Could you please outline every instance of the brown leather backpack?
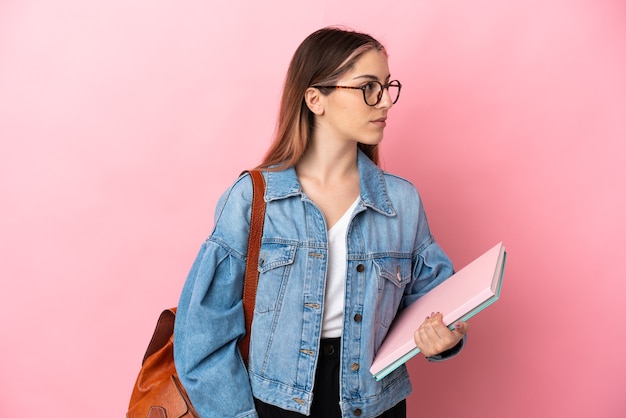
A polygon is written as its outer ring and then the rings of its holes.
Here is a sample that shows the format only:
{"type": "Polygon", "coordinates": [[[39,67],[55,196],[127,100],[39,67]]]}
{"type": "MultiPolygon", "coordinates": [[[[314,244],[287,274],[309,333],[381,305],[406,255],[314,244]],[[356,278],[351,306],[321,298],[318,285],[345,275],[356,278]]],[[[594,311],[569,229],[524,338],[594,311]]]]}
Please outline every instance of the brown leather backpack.
{"type": "MultiPolygon", "coordinates": [[[[175,368],[173,352],[173,337],[176,308],[163,310],[158,320],[156,327],[143,359],[141,368],[132,393],[126,418],[199,418],[199,417],[179,379],[175,368]]],[[[250,333],[255,300],[258,277],[258,270],[257,266],[260,250],[265,210],[264,194],[265,186],[263,177],[260,171],[250,170],[253,186],[253,197],[244,286],[243,298],[246,333],[239,343],[239,347],[244,360],[247,365],[250,333]]]]}

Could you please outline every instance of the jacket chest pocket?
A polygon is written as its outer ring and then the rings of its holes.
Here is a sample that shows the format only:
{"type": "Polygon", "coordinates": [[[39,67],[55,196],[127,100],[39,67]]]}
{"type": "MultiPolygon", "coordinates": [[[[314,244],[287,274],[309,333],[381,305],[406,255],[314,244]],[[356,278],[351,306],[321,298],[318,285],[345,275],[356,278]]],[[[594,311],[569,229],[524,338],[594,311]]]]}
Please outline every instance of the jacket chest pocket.
{"type": "Polygon", "coordinates": [[[405,287],[411,282],[412,276],[412,260],[409,258],[391,257],[375,258],[374,263],[376,267],[378,284],[378,293],[377,316],[378,322],[385,327],[389,327],[395,316],[403,296],[405,287]]]}
{"type": "Polygon", "coordinates": [[[260,313],[272,311],[278,308],[282,302],[284,295],[287,280],[295,259],[296,249],[296,245],[283,243],[264,243],[261,248],[258,266],[259,276],[255,307],[255,310],[260,313]]]}

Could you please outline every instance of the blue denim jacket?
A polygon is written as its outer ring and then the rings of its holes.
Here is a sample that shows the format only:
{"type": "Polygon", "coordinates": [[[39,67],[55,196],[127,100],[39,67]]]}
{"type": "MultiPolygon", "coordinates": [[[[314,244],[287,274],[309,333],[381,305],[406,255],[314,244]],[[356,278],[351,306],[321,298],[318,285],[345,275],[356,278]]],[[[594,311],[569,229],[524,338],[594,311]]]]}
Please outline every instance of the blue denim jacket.
{"type": "MultiPolygon", "coordinates": [[[[308,414],[311,403],[317,357],[320,341],[328,251],[326,222],[321,212],[302,190],[294,168],[277,172],[266,172],[266,215],[258,268],[260,272],[251,337],[249,368],[245,367],[237,348],[237,342],[245,332],[242,302],[242,292],[247,246],[252,190],[248,174],[241,177],[222,195],[217,207],[213,232],[203,244],[182,291],[176,318],[174,342],[176,368],[192,402],[202,417],[257,417],[252,396],[281,408],[308,414]]],[[[368,372],[374,356],[398,311],[402,309],[451,275],[454,270],[449,259],[431,235],[418,192],[410,182],[381,170],[359,150],[358,161],[361,187],[360,200],[352,215],[347,234],[347,272],[345,288],[345,308],[341,354],[341,407],[344,417],[375,417],[408,396],[411,388],[406,368],[402,366],[378,382],[368,372]]]]}

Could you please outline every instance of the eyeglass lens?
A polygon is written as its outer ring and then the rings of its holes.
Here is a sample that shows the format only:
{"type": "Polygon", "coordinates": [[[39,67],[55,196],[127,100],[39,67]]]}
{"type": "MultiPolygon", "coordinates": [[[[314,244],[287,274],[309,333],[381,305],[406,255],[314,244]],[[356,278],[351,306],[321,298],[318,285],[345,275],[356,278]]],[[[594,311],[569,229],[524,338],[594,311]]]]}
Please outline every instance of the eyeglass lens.
{"type": "MultiPolygon", "coordinates": [[[[379,82],[373,81],[366,84],[363,91],[365,100],[368,105],[373,106],[379,103],[382,98],[383,94],[383,85],[379,82]]],[[[399,83],[397,81],[393,81],[387,86],[392,103],[395,104],[399,97],[400,87],[399,83]]]]}

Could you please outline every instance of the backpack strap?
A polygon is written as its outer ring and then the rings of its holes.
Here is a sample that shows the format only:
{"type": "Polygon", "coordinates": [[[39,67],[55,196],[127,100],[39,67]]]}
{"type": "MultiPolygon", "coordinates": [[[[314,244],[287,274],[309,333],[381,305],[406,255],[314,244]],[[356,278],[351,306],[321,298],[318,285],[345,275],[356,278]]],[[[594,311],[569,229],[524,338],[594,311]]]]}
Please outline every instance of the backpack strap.
{"type": "Polygon", "coordinates": [[[248,252],[246,260],[245,276],[243,294],[243,301],[246,333],[239,344],[241,353],[245,364],[248,364],[248,359],[251,329],[252,322],[254,311],[258,279],[259,273],[258,266],[265,214],[265,202],[264,198],[265,190],[265,182],[261,171],[255,170],[249,170],[253,185],[253,195],[251,211],[250,230],[248,245],[248,252]]]}

